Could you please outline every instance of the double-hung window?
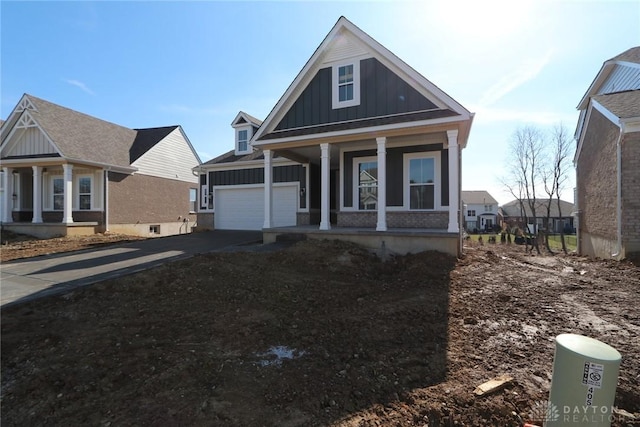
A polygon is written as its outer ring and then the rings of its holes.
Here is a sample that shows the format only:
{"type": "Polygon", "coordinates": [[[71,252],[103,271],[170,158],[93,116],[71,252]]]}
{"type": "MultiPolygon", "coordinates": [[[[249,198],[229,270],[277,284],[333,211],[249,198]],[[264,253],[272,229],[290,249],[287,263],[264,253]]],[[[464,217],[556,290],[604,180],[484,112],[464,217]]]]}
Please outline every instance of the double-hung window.
{"type": "Polygon", "coordinates": [[[345,63],[333,66],[333,98],[332,107],[335,109],[352,106],[356,106],[360,104],[360,73],[359,60],[352,63],[345,63]]]}
{"type": "Polygon", "coordinates": [[[435,209],[435,200],[436,190],[435,186],[436,168],[436,159],[432,157],[419,157],[415,158],[410,158],[408,164],[409,172],[409,208],[412,210],[428,210],[435,209]]]}
{"type": "Polygon", "coordinates": [[[476,211],[474,210],[468,210],[467,212],[467,216],[470,217],[475,217],[476,215],[476,211]]]}
{"type": "Polygon", "coordinates": [[[358,168],[357,166],[358,210],[377,210],[378,192],[378,168],[377,161],[367,161],[361,160],[357,162],[358,168]]]}
{"type": "Polygon", "coordinates": [[[92,178],[88,176],[82,176],[78,178],[78,204],[79,210],[91,210],[92,204],[92,178]]]}
{"type": "Polygon", "coordinates": [[[246,152],[248,148],[248,130],[239,130],[238,133],[238,151],[241,152],[246,152]]]}
{"type": "Polygon", "coordinates": [[[53,197],[53,209],[57,211],[62,211],[64,208],[64,179],[61,177],[52,177],[52,183],[53,187],[52,191],[53,197]]]}

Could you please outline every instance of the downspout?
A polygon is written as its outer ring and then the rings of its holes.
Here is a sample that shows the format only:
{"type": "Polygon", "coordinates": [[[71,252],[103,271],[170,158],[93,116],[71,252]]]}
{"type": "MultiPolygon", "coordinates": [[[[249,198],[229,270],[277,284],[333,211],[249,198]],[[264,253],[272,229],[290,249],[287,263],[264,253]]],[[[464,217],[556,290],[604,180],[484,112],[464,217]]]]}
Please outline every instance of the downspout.
{"type": "Polygon", "coordinates": [[[105,233],[110,231],[109,230],[109,201],[108,203],[109,197],[109,182],[108,178],[109,170],[105,168],[104,173],[104,189],[105,187],[104,196],[105,221],[105,233]]]}
{"type": "Polygon", "coordinates": [[[621,187],[622,183],[621,170],[621,142],[624,131],[624,126],[621,122],[619,135],[616,144],[616,165],[617,171],[616,175],[617,181],[616,208],[616,217],[617,223],[616,238],[617,240],[615,253],[611,254],[612,259],[613,258],[619,259],[622,249],[622,208],[621,204],[622,202],[621,187]]]}

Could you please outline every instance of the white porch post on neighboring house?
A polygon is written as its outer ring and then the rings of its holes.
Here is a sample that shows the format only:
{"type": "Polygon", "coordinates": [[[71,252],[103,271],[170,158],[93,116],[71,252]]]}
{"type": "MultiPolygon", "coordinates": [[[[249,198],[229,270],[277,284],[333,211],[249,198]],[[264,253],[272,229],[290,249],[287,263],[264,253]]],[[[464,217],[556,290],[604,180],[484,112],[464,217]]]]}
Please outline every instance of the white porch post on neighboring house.
{"type": "Polygon", "coordinates": [[[32,223],[43,223],[42,214],[42,166],[32,166],[33,172],[33,214],[32,223]]]}
{"type": "Polygon", "coordinates": [[[322,230],[331,230],[330,219],[330,159],[329,144],[327,143],[320,144],[321,152],[321,219],[319,229],[322,230]]]}
{"type": "Polygon", "coordinates": [[[12,217],[13,205],[14,201],[13,200],[14,185],[13,172],[13,168],[3,167],[4,177],[5,180],[4,185],[2,221],[5,223],[12,223],[13,221],[12,217]]]}
{"type": "Polygon", "coordinates": [[[272,169],[272,150],[263,150],[264,158],[264,221],[263,228],[272,228],[272,179],[273,174],[272,169]]]}
{"type": "Polygon", "coordinates": [[[386,216],[386,141],[386,137],[376,137],[377,147],[378,179],[377,215],[377,220],[376,231],[387,231],[386,216]]]}
{"type": "Polygon", "coordinates": [[[73,222],[72,206],[73,196],[73,188],[72,173],[73,165],[69,164],[63,164],[64,192],[64,201],[63,218],[62,223],[68,224],[73,222]]]}
{"type": "Polygon", "coordinates": [[[459,181],[459,147],[457,139],[458,135],[458,130],[447,130],[448,144],[449,186],[449,211],[448,232],[460,232],[458,217],[460,184],[459,181]]]}

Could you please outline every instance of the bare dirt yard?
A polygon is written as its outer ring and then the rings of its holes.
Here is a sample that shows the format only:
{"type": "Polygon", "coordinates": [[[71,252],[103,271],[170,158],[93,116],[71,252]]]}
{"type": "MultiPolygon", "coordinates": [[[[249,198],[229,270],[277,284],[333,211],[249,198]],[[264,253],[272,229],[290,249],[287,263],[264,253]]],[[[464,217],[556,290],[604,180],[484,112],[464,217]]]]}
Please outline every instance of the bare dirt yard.
{"type": "Polygon", "coordinates": [[[303,241],[275,252],[242,251],[204,255],[52,297],[2,309],[2,362],[1,421],[3,426],[47,425],[334,426],[522,426],[526,421],[541,425],[541,407],[548,398],[556,334],[575,333],[594,337],[620,350],[622,358],[612,426],[640,425],[640,269],[630,262],[592,261],[574,255],[530,256],[520,246],[492,245],[468,247],[462,259],[431,252],[380,259],[360,247],[340,242],[303,241]],[[515,379],[504,388],[484,396],[474,395],[476,386],[504,373],[515,379]]]}

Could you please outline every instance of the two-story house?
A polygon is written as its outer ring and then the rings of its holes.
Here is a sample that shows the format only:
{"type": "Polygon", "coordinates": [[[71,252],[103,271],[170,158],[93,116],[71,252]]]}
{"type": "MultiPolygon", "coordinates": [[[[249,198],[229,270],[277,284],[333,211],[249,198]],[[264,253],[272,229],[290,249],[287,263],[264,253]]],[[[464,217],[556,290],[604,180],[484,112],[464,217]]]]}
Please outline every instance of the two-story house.
{"type": "Polygon", "coordinates": [[[464,225],[467,232],[492,231],[496,226],[500,226],[500,219],[498,203],[487,191],[482,190],[480,191],[461,191],[462,197],[464,220],[464,225]]]}

